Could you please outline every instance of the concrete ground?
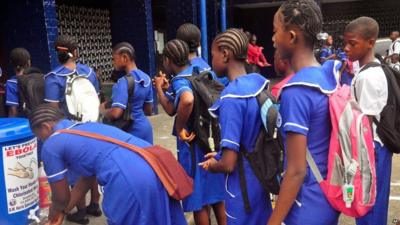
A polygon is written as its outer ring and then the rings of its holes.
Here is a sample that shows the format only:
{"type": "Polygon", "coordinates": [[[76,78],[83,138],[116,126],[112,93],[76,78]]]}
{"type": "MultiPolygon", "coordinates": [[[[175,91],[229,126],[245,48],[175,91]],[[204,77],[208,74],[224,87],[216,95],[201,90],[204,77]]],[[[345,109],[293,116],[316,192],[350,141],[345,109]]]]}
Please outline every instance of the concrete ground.
{"type": "MultiPolygon", "coordinates": [[[[154,131],[154,140],[155,144],[161,145],[171,150],[176,153],[175,137],[171,135],[173,119],[164,113],[163,109],[160,106],[158,115],[152,116],[150,118],[154,131]]],[[[400,155],[395,155],[393,158],[392,177],[391,194],[391,198],[390,202],[389,209],[388,225],[396,225],[393,221],[400,218],[400,155]]],[[[90,225],[103,225],[107,224],[104,216],[99,218],[90,217],[90,225]]],[[[341,216],[340,220],[339,225],[355,225],[354,219],[345,216],[341,216]]],[[[188,221],[193,221],[193,217],[189,214],[187,215],[188,221]]],[[[64,225],[73,225],[73,223],[65,222],[64,225]]],[[[216,225],[214,218],[212,225],[216,225]]]]}

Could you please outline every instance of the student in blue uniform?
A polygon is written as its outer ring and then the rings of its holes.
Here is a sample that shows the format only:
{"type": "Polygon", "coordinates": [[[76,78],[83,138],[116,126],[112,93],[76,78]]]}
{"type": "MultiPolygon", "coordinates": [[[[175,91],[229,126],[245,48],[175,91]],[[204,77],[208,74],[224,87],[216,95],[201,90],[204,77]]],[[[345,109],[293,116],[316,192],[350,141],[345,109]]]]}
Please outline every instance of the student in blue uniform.
{"type": "Polygon", "coordinates": [[[276,13],[273,20],[274,31],[273,40],[275,48],[280,52],[282,57],[289,59],[295,72],[294,77],[283,87],[280,97],[281,102],[280,111],[282,119],[281,131],[285,147],[285,170],[278,199],[268,225],[279,225],[283,224],[290,225],[337,225],[339,213],[330,206],[314,176],[308,166],[306,159],[306,148],[310,151],[324,179],[326,178],[331,126],[328,98],[328,94],[333,93],[336,88],[336,81],[333,74],[327,74],[315,58],[313,50],[317,34],[321,32],[322,26],[322,15],[319,7],[314,0],[289,0],[284,2],[276,13]]]}
{"type": "MultiPolygon", "coordinates": [[[[271,213],[272,209],[269,194],[265,192],[246,159],[243,159],[244,170],[251,211],[246,212],[243,200],[242,191],[240,184],[238,164],[241,149],[252,152],[261,126],[260,110],[256,97],[259,92],[267,88],[269,81],[259,74],[254,73],[246,74],[245,66],[247,55],[248,40],[245,33],[237,29],[230,29],[225,32],[218,35],[214,40],[212,46],[212,62],[213,68],[218,75],[227,74],[230,81],[228,85],[223,91],[220,98],[209,110],[212,115],[218,116],[221,129],[221,150],[217,156],[199,164],[205,169],[215,172],[221,172],[226,173],[225,188],[225,200],[227,220],[229,225],[253,225],[266,224],[271,213]]],[[[213,154],[208,154],[207,157],[213,156],[213,154]]]]}
{"type": "Polygon", "coordinates": [[[172,81],[172,88],[175,98],[173,104],[164,94],[162,88],[166,81],[164,77],[155,77],[155,84],[160,104],[170,116],[176,114],[173,134],[177,136],[178,160],[186,171],[194,180],[194,193],[183,201],[183,208],[185,212],[194,212],[194,217],[196,225],[208,225],[210,220],[209,213],[209,206],[212,206],[219,224],[226,224],[224,212],[224,207],[223,174],[212,174],[196,165],[203,160],[205,154],[193,140],[196,134],[192,133],[190,118],[193,108],[194,98],[190,81],[185,78],[192,75],[193,68],[190,64],[188,57],[189,49],[186,43],[175,38],[167,43],[163,51],[163,64],[167,73],[174,74],[172,81]],[[192,162],[192,150],[196,161],[192,162]]]}
{"type": "MultiPolygon", "coordinates": [[[[363,69],[368,63],[380,61],[374,57],[374,46],[379,33],[379,25],[373,18],[365,17],[361,17],[352,21],[346,26],[344,35],[345,41],[345,50],[350,61],[359,61],[361,72],[356,73],[351,85],[351,94],[357,101],[363,113],[367,114],[372,122],[374,118],[379,121],[381,117],[380,114],[386,105],[388,98],[388,82],[384,73],[383,69],[379,66],[363,69]]],[[[368,214],[356,220],[357,225],[387,224],[390,189],[390,183],[392,163],[392,154],[383,143],[376,131],[376,124],[372,123],[374,140],[376,168],[377,184],[376,202],[374,206],[368,214]]]]}
{"type": "MultiPolygon", "coordinates": [[[[152,144],[153,144],[153,134],[152,127],[146,115],[149,116],[152,114],[153,100],[153,94],[151,80],[149,76],[138,68],[135,62],[136,58],[134,47],[126,42],[120,42],[113,49],[113,62],[114,66],[117,71],[124,71],[125,74],[130,74],[134,80],[134,93],[132,93],[132,98],[130,103],[131,117],[133,121],[132,125],[127,132],[152,144]]],[[[128,81],[125,76],[119,79],[112,89],[112,104],[110,109],[104,110],[105,103],[103,103],[100,109],[101,113],[106,117],[110,119],[115,120],[123,116],[125,110],[127,110],[128,100],[128,81]]]]}
{"type": "MultiPolygon", "coordinates": [[[[49,103],[53,106],[61,109],[65,116],[69,114],[65,100],[65,91],[67,76],[75,72],[80,76],[84,76],[89,79],[97,91],[99,90],[99,84],[95,73],[93,69],[86,65],[82,64],[76,62],[78,58],[78,45],[75,39],[69,36],[63,35],[57,37],[55,44],[55,49],[58,55],[58,60],[61,65],[57,67],[45,76],[45,102],[49,103]]],[[[82,200],[77,207],[78,209],[77,213],[69,215],[67,219],[73,222],[77,222],[81,224],[86,224],[90,222],[86,217],[86,211],[90,214],[96,216],[100,216],[101,212],[99,208],[99,198],[91,199],[91,203],[86,210],[85,199],[82,200]]],[[[78,179],[78,175],[71,170],[68,173],[69,184],[73,186],[78,179]]],[[[98,192],[97,183],[94,183],[91,192],[98,192]]],[[[97,193],[95,196],[99,196],[97,193]]]]}
{"type": "Polygon", "coordinates": [[[135,224],[146,225],[183,225],[187,224],[179,202],[170,198],[164,187],[150,165],[139,155],[129,150],[115,144],[82,136],[68,134],[56,133],[61,129],[71,129],[90,132],[111,137],[141,147],[148,147],[149,143],[113,127],[97,123],[78,123],[63,119],[62,112],[48,104],[44,104],[34,109],[29,118],[31,127],[34,133],[44,142],[42,155],[46,173],[51,186],[53,203],[50,208],[49,218],[52,224],[62,219],[64,214],[69,212],[80,198],[90,189],[92,183],[96,178],[104,188],[103,208],[109,225],[131,225],[135,224]],[[81,177],[70,193],[65,173],[70,169],[74,169],[81,177]]]}
{"type": "Polygon", "coordinates": [[[30,54],[26,49],[22,48],[16,48],[11,51],[10,56],[10,60],[14,70],[15,75],[8,79],[5,86],[6,88],[6,105],[8,108],[8,117],[15,117],[20,116],[19,113],[21,107],[20,104],[19,96],[18,83],[17,76],[23,75],[24,71],[31,66],[31,58],[30,54]]]}
{"type": "Polygon", "coordinates": [[[77,63],[78,55],[78,44],[74,38],[64,35],[60,35],[57,39],[55,43],[55,49],[58,55],[58,60],[61,65],[57,67],[45,76],[45,101],[52,104],[53,106],[58,107],[67,115],[67,111],[68,112],[65,100],[65,89],[67,76],[75,72],[80,76],[84,76],[88,78],[91,82],[97,91],[99,90],[99,83],[96,75],[93,69],[88,66],[83,64],[77,63]]]}
{"type": "Polygon", "coordinates": [[[330,35],[329,35],[324,46],[322,48],[320,54],[320,62],[323,63],[328,60],[337,58],[336,57],[336,54],[334,52],[332,48],[333,42],[333,37],[330,35]]]}
{"type": "Polygon", "coordinates": [[[219,77],[221,78],[216,77],[214,72],[212,71],[210,66],[203,58],[199,57],[198,52],[200,45],[201,38],[201,34],[200,30],[196,25],[189,23],[185,23],[178,28],[176,38],[186,42],[189,48],[189,59],[192,66],[198,68],[198,72],[209,71],[211,71],[214,76],[215,80],[216,79],[224,85],[226,86],[227,85],[229,81],[227,77],[219,77]]]}

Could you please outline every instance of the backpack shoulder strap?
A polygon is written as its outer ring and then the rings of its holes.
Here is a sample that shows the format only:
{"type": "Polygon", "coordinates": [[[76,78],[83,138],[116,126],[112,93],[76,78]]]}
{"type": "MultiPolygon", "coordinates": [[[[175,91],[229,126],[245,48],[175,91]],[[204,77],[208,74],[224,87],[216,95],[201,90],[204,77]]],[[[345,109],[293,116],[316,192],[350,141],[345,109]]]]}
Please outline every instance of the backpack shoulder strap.
{"type": "MultiPolygon", "coordinates": [[[[371,62],[363,66],[361,70],[358,72],[360,73],[370,68],[375,67],[379,67],[383,65],[377,62],[371,62]]],[[[356,89],[356,81],[357,81],[356,79],[353,86],[354,88],[354,96],[356,101],[358,102],[357,94],[356,89]]]]}
{"type": "Polygon", "coordinates": [[[131,105],[133,101],[134,92],[135,86],[135,81],[134,77],[130,74],[125,75],[125,77],[127,80],[127,85],[128,99],[126,108],[124,111],[124,112],[123,116],[125,120],[129,120],[131,118],[130,113],[131,115],[131,105]]]}
{"type": "Polygon", "coordinates": [[[64,133],[81,136],[99,140],[112,143],[118,145],[138,154],[146,160],[152,168],[159,178],[163,185],[171,196],[175,192],[175,188],[176,184],[174,183],[172,179],[161,167],[159,162],[156,157],[151,153],[137,146],[106,136],[90,132],[68,129],[57,130],[56,133],[64,133]]]}
{"type": "Polygon", "coordinates": [[[306,150],[306,159],[309,166],[311,170],[311,171],[316,179],[318,183],[321,183],[323,180],[322,176],[312,156],[308,148],[306,150]]]}
{"type": "Polygon", "coordinates": [[[372,67],[378,67],[383,65],[377,62],[371,62],[367,64],[358,72],[362,73],[361,72],[366,70],[372,67]]]}
{"type": "Polygon", "coordinates": [[[246,175],[244,169],[244,159],[246,151],[243,146],[242,144],[240,148],[240,153],[238,159],[239,180],[242,196],[242,198],[245,209],[246,212],[249,213],[251,212],[251,207],[248,195],[247,184],[246,179],[246,175]]]}

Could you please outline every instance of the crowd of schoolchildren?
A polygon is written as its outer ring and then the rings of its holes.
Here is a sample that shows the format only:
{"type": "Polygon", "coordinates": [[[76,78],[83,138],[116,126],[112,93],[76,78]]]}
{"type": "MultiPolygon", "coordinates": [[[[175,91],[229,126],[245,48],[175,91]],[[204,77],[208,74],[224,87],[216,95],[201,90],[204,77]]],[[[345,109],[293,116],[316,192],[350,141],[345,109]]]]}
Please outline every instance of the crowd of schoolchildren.
{"type": "MultiPolygon", "coordinates": [[[[176,38],[167,42],[162,53],[163,71],[152,78],[137,67],[135,50],[131,44],[124,42],[115,45],[112,50],[113,66],[122,74],[112,88],[112,97],[99,105],[98,112],[104,120],[114,121],[127,116],[124,125],[112,126],[96,122],[79,122],[80,118],[70,110],[66,96],[70,88],[71,76],[87,78],[97,95],[101,90],[95,71],[87,65],[80,64],[77,42],[69,36],[59,36],[55,44],[60,65],[44,76],[43,103],[28,111],[31,129],[42,143],[41,156],[52,191],[52,203],[49,214],[49,224],[61,224],[64,219],[81,224],[89,224],[87,215],[100,216],[98,184],[104,191],[102,208],[109,224],[128,225],[169,225],[188,224],[182,212],[193,212],[195,225],[209,225],[212,209],[219,225],[297,225],[337,225],[340,213],[328,200],[312,167],[318,169],[325,180],[329,170],[328,162],[332,131],[329,98],[341,85],[348,85],[358,108],[368,117],[372,129],[376,179],[372,194],[375,200],[369,211],[355,219],[358,225],[383,225],[387,224],[393,149],[389,149],[378,127],[390,95],[389,84],[383,68],[388,60],[392,68],[399,69],[400,44],[398,31],[391,34],[392,43],[386,58],[381,61],[375,58],[374,45],[379,33],[379,25],[374,19],[367,17],[356,18],[346,26],[343,36],[344,46],[341,52],[331,50],[332,36],[328,37],[318,57],[315,56],[314,47],[321,32],[323,20],[319,6],[312,0],[288,0],[282,4],[273,19],[274,66],[276,72],[285,78],[272,87],[269,80],[257,73],[249,73],[248,62],[261,66],[269,66],[256,42],[255,34],[250,36],[239,29],[230,29],[217,35],[211,45],[212,61],[210,65],[198,55],[202,33],[194,24],[183,24],[177,31],[176,38]],[[170,196],[155,172],[143,158],[120,145],[88,137],[60,132],[67,129],[99,134],[143,148],[153,145],[153,131],[147,116],[151,115],[153,106],[153,90],[160,104],[168,115],[174,118],[172,135],[176,136],[177,158],[184,170],[193,180],[193,193],[180,202],[170,196]],[[280,105],[275,127],[280,130],[272,136],[278,136],[283,146],[281,179],[276,202],[272,208],[270,195],[249,157],[255,148],[258,137],[266,122],[262,116],[264,104],[260,104],[259,94],[270,90],[274,105],[280,105]],[[222,86],[218,98],[209,105],[208,114],[217,121],[220,140],[214,145],[215,151],[206,151],[198,141],[201,135],[193,123],[194,113],[200,100],[194,76],[203,78],[207,75],[207,82],[219,82],[222,86]],[[337,78],[332,69],[324,69],[333,60],[341,62],[337,78]],[[88,207],[84,197],[90,189],[91,199],[88,207]],[[309,157],[313,158],[314,166],[310,165],[309,157]]],[[[6,82],[6,103],[9,117],[23,116],[20,109],[27,106],[20,101],[19,78],[31,70],[29,51],[16,47],[9,56],[16,74],[6,82]]]]}

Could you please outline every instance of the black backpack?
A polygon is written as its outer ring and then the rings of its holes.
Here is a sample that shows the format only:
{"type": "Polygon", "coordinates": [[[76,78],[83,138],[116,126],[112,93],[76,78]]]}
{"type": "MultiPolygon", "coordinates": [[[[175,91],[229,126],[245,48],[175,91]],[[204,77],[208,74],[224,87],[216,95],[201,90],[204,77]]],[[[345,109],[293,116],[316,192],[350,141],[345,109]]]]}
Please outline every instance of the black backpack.
{"type": "Polygon", "coordinates": [[[365,70],[371,67],[381,66],[385,74],[387,80],[388,88],[388,96],[387,103],[380,114],[380,122],[374,117],[374,122],[377,126],[377,133],[380,138],[389,151],[399,154],[400,152],[400,92],[400,72],[396,70],[385,64],[381,64],[373,62],[364,66],[360,72],[365,70]]]}
{"type": "Polygon", "coordinates": [[[220,94],[225,87],[221,83],[214,79],[212,73],[209,71],[204,71],[199,73],[196,66],[193,70],[192,76],[184,77],[190,81],[193,89],[194,100],[194,104],[190,120],[191,122],[192,128],[196,135],[195,141],[199,146],[202,149],[207,153],[211,152],[213,150],[211,146],[210,148],[209,137],[213,138],[214,142],[214,149],[218,151],[220,148],[220,141],[221,141],[219,124],[217,119],[211,116],[208,110],[217,100],[220,96],[220,94]]]}
{"type": "Polygon", "coordinates": [[[128,86],[128,102],[123,114],[121,117],[115,120],[104,120],[104,123],[112,125],[119,128],[124,131],[128,131],[133,123],[133,119],[131,116],[131,108],[132,104],[131,104],[134,93],[135,86],[135,82],[133,77],[130,73],[124,76],[127,80],[128,86]]]}
{"type": "Polygon", "coordinates": [[[44,75],[39,69],[31,67],[26,70],[23,75],[17,76],[19,93],[21,111],[22,115],[27,116],[34,109],[39,105],[44,103],[44,94],[45,82],[44,75]]]}
{"type": "MultiPolygon", "coordinates": [[[[192,75],[184,78],[189,80],[192,86],[192,90],[194,98],[194,106],[189,120],[191,128],[192,128],[196,135],[194,142],[203,150],[205,154],[213,151],[213,148],[217,151],[220,149],[220,140],[221,142],[220,129],[218,119],[211,116],[208,110],[220,96],[220,94],[225,87],[221,83],[214,79],[212,73],[209,71],[204,71],[200,73],[198,67],[193,67],[192,75]],[[208,139],[213,138],[213,143],[210,143],[208,139]],[[209,145],[214,144],[214,148],[209,145]]],[[[190,145],[191,153],[191,158],[192,164],[191,171],[191,175],[194,176],[197,165],[193,162],[197,161],[193,143],[190,145]]]]}
{"type": "Polygon", "coordinates": [[[266,88],[256,96],[261,111],[262,110],[266,111],[265,117],[266,125],[262,124],[256,140],[255,146],[252,152],[247,152],[241,144],[240,153],[238,160],[239,178],[243,200],[246,212],[250,212],[251,210],[246,183],[246,178],[243,163],[243,158],[247,159],[251,168],[261,184],[264,190],[268,193],[275,194],[275,195],[279,194],[281,177],[283,170],[283,146],[281,140],[281,136],[278,130],[279,123],[281,123],[275,97],[271,95],[270,91],[266,88]]]}

